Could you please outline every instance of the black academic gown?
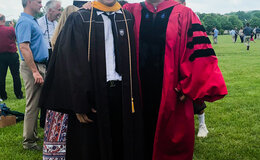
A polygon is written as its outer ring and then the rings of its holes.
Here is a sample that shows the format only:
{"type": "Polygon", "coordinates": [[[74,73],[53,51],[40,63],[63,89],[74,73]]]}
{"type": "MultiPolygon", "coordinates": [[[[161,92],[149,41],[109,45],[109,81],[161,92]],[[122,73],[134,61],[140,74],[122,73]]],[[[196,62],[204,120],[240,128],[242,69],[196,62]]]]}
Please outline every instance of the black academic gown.
{"type": "MultiPolygon", "coordinates": [[[[91,37],[91,46],[90,59],[88,62],[88,44],[90,17],[90,10],[80,10],[70,15],[67,20],[65,25],[57,39],[52,58],[51,58],[47,74],[40,99],[39,106],[44,108],[62,112],[69,114],[69,119],[67,139],[66,159],[89,160],[113,160],[112,149],[111,150],[112,143],[110,127],[109,116],[106,82],[106,63],[105,59],[104,26],[102,16],[97,14],[94,8],[91,37]],[[95,120],[95,123],[89,124],[80,124],[76,118],[75,113],[85,113],[95,120]],[[96,108],[97,114],[91,114],[91,108],[96,108]]],[[[135,113],[132,113],[131,107],[129,65],[128,44],[126,27],[122,14],[116,14],[116,20],[117,26],[120,32],[118,33],[119,41],[118,50],[120,54],[120,67],[122,75],[122,100],[123,136],[124,160],[139,160],[143,159],[142,130],[142,125],[139,84],[136,65],[136,56],[134,46],[134,35],[133,30],[134,20],[132,16],[129,12],[125,11],[129,28],[132,52],[131,57],[132,63],[133,93],[135,108],[135,113]]]]}

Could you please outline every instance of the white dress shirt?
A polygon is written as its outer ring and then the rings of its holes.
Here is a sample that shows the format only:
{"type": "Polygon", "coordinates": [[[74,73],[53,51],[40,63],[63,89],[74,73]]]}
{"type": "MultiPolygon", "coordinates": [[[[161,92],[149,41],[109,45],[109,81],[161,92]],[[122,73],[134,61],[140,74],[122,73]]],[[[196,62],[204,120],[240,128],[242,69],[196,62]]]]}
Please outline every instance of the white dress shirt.
{"type": "MultiPolygon", "coordinates": [[[[38,19],[37,20],[38,23],[40,27],[43,32],[45,41],[46,41],[46,44],[48,44],[48,49],[51,49],[51,46],[49,44],[48,34],[46,20],[46,15],[44,15],[44,16],[38,19]]],[[[55,29],[58,23],[56,22],[58,21],[54,21],[52,22],[47,19],[49,34],[50,41],[52,37],[55,29]]]]}
{"type": "MultiPolygon", "coordinates": [[[[113,32],[112,31],[111,20],[105,15],[101,13],[105,13],[101,11],[97,11],[97,15],[100,15],[100,13],[102,17],[104,22],[105,45],[106,63],[106,73],[107,81],[116,80],[122,81],[122,77],[116,72],[115,67],[116,69],[115,61],[114,44],[113,32]]],[[[119,10],[117,11],[116,12],[117,14],[121,14],[123,13],[119,10]]],[[[115,14],[115,12],[109,13],[107,13],[108,15],[111,14],[115,14]]]]}

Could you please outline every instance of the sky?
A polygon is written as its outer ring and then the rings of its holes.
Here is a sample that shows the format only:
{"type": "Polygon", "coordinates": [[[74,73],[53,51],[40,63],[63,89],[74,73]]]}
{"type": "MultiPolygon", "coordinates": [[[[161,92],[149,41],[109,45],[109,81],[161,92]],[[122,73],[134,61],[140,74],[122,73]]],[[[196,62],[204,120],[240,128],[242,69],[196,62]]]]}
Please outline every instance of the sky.
{"type": "MultiPolygon", "coordinates": [[[[260,10],[260,0],[186,0],[187,4],[187,6],[193,9],[193,11],[203,13],[218,13],[222,14],[232,12],[241,11],[260,10]]],[[[18,19],[18,18],[20,14],[23,10],[21,2],[21,0],[0,0],[0,13],[5,15],[7,20],[18,19]]],[[[74,0],[60,0],[62,3],[62,7],[66,8],[65,7],[72,4],[74,0]]],[[[139,2],[144,0],[128,0],[128,2],[139,2]]],[[[42,0],[42,4],[45,5],[48,0],[42,0]]]]}

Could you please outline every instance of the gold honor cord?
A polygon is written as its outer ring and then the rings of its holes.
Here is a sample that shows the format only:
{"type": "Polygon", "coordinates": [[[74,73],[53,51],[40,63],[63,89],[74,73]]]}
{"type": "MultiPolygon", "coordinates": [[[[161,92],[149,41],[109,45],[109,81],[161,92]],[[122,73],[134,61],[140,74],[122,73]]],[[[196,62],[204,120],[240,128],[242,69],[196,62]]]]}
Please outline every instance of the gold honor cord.
{"type": "Polygon", "coordinates": [[[132,74],[132,68],[131,55],[131,51],[130,38],[129,33],[127,20],[123,9],[121,7],[121,10],[123,14],[126,26],[127,36],[128,40],[129,56],[129,64],[130,70],[129,68],[130,72],[130,87],[131,95],[131,99],[132,113],[135,113],[134,102],[133,93],[133,89],[132,74]]]}
{"type": "Polygon", "coordinates": [[[91,35],[92,27],[92,23],[93,11],[93,7],[91,7],[90,21],[89,29],[89,33],[88,46],[88,62],[90,62],[90,49],[91,41],[90,43],[91,39],[91,35]]]}

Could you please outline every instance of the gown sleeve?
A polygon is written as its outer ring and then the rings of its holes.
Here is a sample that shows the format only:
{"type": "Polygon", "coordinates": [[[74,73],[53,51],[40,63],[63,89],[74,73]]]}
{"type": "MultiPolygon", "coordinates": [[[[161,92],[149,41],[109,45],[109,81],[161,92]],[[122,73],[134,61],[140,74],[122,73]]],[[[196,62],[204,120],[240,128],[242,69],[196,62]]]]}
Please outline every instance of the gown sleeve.
{"type": "Polygon", "coordinates": [[[209,39],[205,30],[198,17],[191,9],[187,9],[187,11],[183,16],[181,22],[182,29],[180,34],[182,38],[182,45],[180,55],[180,63],[179,67],[180,77],[179,82],[177,88],[183,92],[186,95],[195,101],[209,101],[211,102],[223,98],[227,94],[227,90],[224,79],[220,70],[218,66],[218,61],[209,39]]]}
{"type": "Polygon", "coordinates": [[[86,24],[81,17],[82,17],[79,12],[73,12],[68,18],[62,30],[57,39],[51,59],[48,68],[47,74],[40,98],[39,105],[41,107],[58,111],[66,112],[85,113],[89,113],[94,104],[93,99],[93,93],[92,76],[88,59],[87,45],[88,29],[86,24]]]}

